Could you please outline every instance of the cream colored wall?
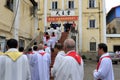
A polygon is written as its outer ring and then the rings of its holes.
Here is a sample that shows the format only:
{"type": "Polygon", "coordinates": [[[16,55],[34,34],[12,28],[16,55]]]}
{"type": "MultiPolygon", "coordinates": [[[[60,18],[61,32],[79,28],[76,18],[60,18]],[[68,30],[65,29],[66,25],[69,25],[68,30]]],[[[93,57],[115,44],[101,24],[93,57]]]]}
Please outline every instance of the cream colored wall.
{"type": "Polygon", "coordinates": [[[34,30],[35,32],[34,28],[35,30],[34,26],[35,28],[34,23],[34,19],[33,15],[30,15],[31,11],[30,13],[30,7],[34,6],[29,2],[31,1],[28,2],[27,0],[26,2],[22,0],[21,1],[20,14],[20,20],[19,33],[19,38],[23,38],[21,39],[25,40],[25,48],[27,46],[29,42],[34,36],[34,30]]]}
{"type": "Polygon", "coordinates": [[[38,21],[39,29],[41,30],[38,30],[43,32],[44,30],[44,0],[38,0],[40,1],[40,5],[38,5],[40,9],[39,9],[37,13],[39,22],[38,21]]]}
{"type": "MultiPolygon", "coordinates": [[[[31,38],[32,39],[34,36],[34,17],[32,16],[30,16],[30,7],[32,7],[32,5],[30,1],[22,0],[21,1],[20,14],[20,18],[19,33],[19,38],[25,40],[25,46],[27,46],[31,38]]],[[[12,30],[13,32],[13,25],[12,25],[13,23],[14,15],[13,11],[12,11],[5,7],[6,1],[7,0],[1,0],[0,3],[0,17],[1,15],[0,22],[0,36],[6,37],[6,39],[9,39],[13,37],[12,30]]]]}
{"type": "Polygon", "coordinates": [[[114,45],[120,45],[120,38],[107,38],[108,51],[113,52],[114,48],[114,45]]]}
{"type": "MultiPolygon", "coordinates": [[[[114,45],[120,45],[120,38],[118,37],[119,38],[111,37],[110,37],[108,38],[107,39],[108,51],[113,52],[114,52],[114,45]]],[[[119,34],[119,26],[116,25],[116,21],[118,21],[118,19],[116,19],[112,20],[108,25],[107,23],[107,29],[108,27],[112,29],[113,27],[117,27],[116,28],[118,31],[117,33],[119,34]]],[[[116,35],[115,33],[114,35],[116,35]]]]}
{"type": "Polygon", "coordinates": [[[33,21],[34,23],[34,17],[30,15],[30,7],[32,7],[32,4],[25,3],[25,2],[21,0],[21,5],[20,12],[21,10],[20,17],[20,21],[19,32],[19,36],[22,36],[26,38],[32,38],[34,33],[33,30],[34,32],[34,26],[33,21]]]}
{"type": "MultiPolygon", "coordinates": [[[[96,0],[96,8],[92,9],[91,10],[88,6],[88,0],[84,0],[82,4],[83,5],[82,8],[82,12],[83,10],[82,15],[82,21],[83,19],[82,24],[82,29],[83,33],[82,31],[83,36],[82,37],[83,39],[82,52],[84,52],[88,51],[89,53],[90,49],[90,42],[96,42],[96,44],[97,42],[96,47],[98,43],[103,42],[103,17],[102,13],[103,15],[102,8],[102,4],[99,9],[99,2],[96,0]],[[89,24],[89,19],[91,19],[91,18],[96,20],[96,28],[88,28],[89,24]],[[100,16],[100,21],[99,19],[100,16]],[[100,15],[99,13],[100,11],[100,15]]],[[[97,48],[96,49],[97,51],[97,48]]]]}
{"type": "Polygon", "coordinates": [[[0,36],[7,37],[5,38],[9,38],[13,35],[11,35],[11,30],[13,19],[13,12],[7,8],[5,7],[6,1],[6,0],[1,0],[0,3],[0,36]],[[1,3],[2,3],[2,4],[1,5],[1,3]]]}

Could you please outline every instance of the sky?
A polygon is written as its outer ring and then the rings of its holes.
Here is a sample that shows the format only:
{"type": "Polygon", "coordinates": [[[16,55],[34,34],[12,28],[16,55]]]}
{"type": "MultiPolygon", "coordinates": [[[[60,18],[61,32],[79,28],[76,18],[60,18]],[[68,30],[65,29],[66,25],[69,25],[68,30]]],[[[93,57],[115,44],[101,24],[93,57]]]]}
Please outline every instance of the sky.
{"type": "Polygon", "coordinates": [[[109,10],[113,7],[120,5],[120,0],[105,0],[106,6],[106,12],[107,14],[109,10]]]}

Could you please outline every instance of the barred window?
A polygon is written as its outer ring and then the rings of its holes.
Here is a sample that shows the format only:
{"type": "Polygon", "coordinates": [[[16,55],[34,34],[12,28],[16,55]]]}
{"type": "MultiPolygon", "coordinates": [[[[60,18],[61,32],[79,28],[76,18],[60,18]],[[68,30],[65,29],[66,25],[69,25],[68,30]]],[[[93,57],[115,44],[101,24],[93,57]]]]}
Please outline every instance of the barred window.
{"type": "Polygon", "coordinates": [[[70,9],[74,9],[74,1],[68,1],[68,8],[70,9]]]}
{"type": "Polygon", "coordinates": [[[96,51],[96,42],[90,42],[90,51],[96,51]]]}
{"type": "Polygon", "coordinates": [[[57,1],[53,1],[52,4],[52,9],[57,9],[58,8],[58,4],[57,1]]]}
{"type": "Polygon", "coordinates": [[[14,0],[6,0],[6,7],[11,10],[13,11],[13,4],[14,0]]]}
{"type": "Polygon", "coordinates": [[[25,45],[25,41],[21,39],[19,39],[19,47],[24,47],[25,45]]]}
{"type": "Polygon", "coordinates": [[[90,21],[89,19],[89,28],[95,28],[95,19],[91,19],[90,21]]]}
{"type": "Polygon", "coordinates": [[[94,8],[95,6],[95,0],[89,0],[89,8],[94,8]]]}

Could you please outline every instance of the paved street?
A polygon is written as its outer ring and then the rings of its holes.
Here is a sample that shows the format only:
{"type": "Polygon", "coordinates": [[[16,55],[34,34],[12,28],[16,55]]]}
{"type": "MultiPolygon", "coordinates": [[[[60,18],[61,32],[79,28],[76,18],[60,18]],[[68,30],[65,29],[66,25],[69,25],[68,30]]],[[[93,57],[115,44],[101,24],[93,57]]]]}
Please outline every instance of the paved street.
{"type": "MultiPolygon", "coordinates": [[[[93,71],[96,67],[96,62],[94,61],[85,61],[85,68],[84,66],[85,70],[85,75],[84,73],[85,77],[84,75],[84,80],[93,80],[93,76],[92,73],[93,71]]],[[[120,61],[119,64],[113,64],[114,70],[115,80],[120,80],[120,61]]],[[[52,78],[51,80],[53,80],[52,78]]]]}
{"type": "MultiPolygon", "coordinates": [[[[85,75],[84,80],[93,80],[93,76],[92,73],[93,71],[96,67],[96,62],[94,61],[85,61],[85,75]]],[[[120,61],[119,64],[113,64],[114,70],[115,80],[120,80],[120,61]]]]}

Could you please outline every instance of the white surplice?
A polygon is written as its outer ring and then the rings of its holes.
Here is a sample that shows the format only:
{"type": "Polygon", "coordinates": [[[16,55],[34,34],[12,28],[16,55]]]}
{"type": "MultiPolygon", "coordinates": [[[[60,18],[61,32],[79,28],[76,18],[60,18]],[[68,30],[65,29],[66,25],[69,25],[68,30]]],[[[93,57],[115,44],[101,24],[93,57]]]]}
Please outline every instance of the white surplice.
{"type": "Polygon", "coordinates": [[[50,71],[49,73],[50,64],[51,60],[50,55],[49,53],[45,53],[44,55],[39,54],[44,52],[46,51],[40,50],[39,49],[38,53],[33,54],[32,58],[31,58],[32,72],[33,76],[32,80],[49,80],[50,78],[50,71]]]}
{"type": "MultiPolygon", "coordinates": [[[[0,58],[0,80],[31,80],[30,72],[27,56],[26,55],[22,55],[15,61],[14,61],[9,57],[6,55],[1,55],[0,58]]],[[[16,49],[10,49],[6,52],[13,51],[14,52],[15,51],[19,51],[16,49]]]]}
{"type": "Polygon", "coordinates": [[[47,46],[45,49],[45,52],[50,54],[51,56],[51,51],[50,47],[47,46]]]}
{"type": "Polygon", "coordinates": [[[56,75],[57,70],[61,64],[61,62],[64,56],[65,56],[65,52],[63,51],[59,51],[56,57],[55,58],[54,65],[53,63],[53,68],[51,68],[51,76],[55,77],[56,75]]]}
{"type": "MultiPolygon", "coordinates": [[[[98,71],[96,70],[94,70],[93,77],[94,75],[94,80],[102,79],[103,80],[114,80],[114,76],[113,69],[112,62],[110,58],[103,58],[100,64],[98,71]]],[[[106,56],[110,56],[108,55],[110,54],[106,53],[104,54],[99,58],[101,58],[106,56]]]]}
{"type": "Polygon", "coordinates": [[[81,58],[81,64],[77,64],[79,63],[72,57],[70,56],[66,56],[61,60],[61,64],[57,70],[55,76],[54,80],[83,80],[84,74],[83,60],[81,58]]]}
{"type": "Polygon", "coordinates": [[[57,41],[57,36],[51,36],[50,39],[51,40],[51,44],[52,48],[54,48],[55,44],[57,41]]]}

